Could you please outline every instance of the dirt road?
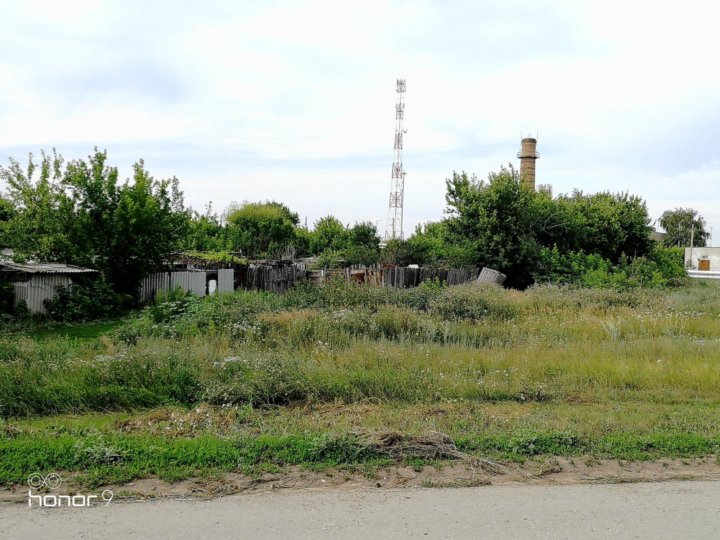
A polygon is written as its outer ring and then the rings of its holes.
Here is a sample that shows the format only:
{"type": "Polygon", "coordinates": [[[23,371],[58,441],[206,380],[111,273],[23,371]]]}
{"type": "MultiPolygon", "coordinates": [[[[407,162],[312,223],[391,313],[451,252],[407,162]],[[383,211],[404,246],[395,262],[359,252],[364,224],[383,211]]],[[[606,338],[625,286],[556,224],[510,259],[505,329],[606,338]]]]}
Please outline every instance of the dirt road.
{"type": "Polygon", "coordinates": [[[133,503],[124,502],[86,508],[46,509],[17,504],[3,504],[0,508],[0,537],[8,539],[53,538],[182,538],[205,539],[228,538],[403,538],[589,538],[716,539],[720,537],[720,481],[673,482],[603,485],[528,486],[497,486],[445,489],[384,489],[340,490],[328,489],[270,492],[238,495],[212,500],[163,500],[133,503]]]}

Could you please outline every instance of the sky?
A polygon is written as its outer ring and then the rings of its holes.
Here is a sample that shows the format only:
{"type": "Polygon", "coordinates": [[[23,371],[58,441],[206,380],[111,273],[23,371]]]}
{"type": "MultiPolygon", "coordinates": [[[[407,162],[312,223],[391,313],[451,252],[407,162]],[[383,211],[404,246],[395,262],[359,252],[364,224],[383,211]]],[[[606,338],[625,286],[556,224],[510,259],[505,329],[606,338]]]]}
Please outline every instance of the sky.
{"type": "Polygon", "coordinates": [[[462,170],[481,178],[509,163],[517,166],[521,135],[538,134],[537,184],[552,184],[554,193],[628,191],[645,199],[653,221],[669,208],[693,207],[703,215],[720,246],[720,71],[717,60],[720,44],[715,3],[708,1],[621,0],[387,1],[281,1],[125,2],[3,0],[0,11],[0,164],[54,148],[68,160],[87,157],[96,146],[109,152],[109,162],[129,178],[132,164],[140,158],[155,178],[179,177],[187,204],[202,212],[208,203],[219,213],[232,201],[281,200],[310,224],[331,213],[347,224],[370,220],[384,233],[390,187],[397,78],[407,79],[404,150],[406,236],[418,224],[443,218],[445,179],[462,170]]]}

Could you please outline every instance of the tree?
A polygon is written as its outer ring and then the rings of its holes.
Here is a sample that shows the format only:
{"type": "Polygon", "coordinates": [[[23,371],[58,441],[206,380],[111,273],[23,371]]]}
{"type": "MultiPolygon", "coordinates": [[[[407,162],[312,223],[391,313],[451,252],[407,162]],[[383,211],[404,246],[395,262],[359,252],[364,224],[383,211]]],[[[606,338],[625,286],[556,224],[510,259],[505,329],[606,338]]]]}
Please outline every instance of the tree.
{"type": "Polygon", "coordinates": [[[345,248],[347,244],[347,234],[345,228],[341,221],[332,215],[328,215],[315,222],[312,233],[311,248],[312,252],[317,255],[328,249],[339,251],[345,248]]]}
{"type": "Polygon", "coordinates": [[[9,167],[0,166],[0,178],[8,184],[7,197],[14,210],[4,225],[5,239],[18,258],[26,258],[33,257],[39,260],[51,260],[69,263],[76,251],[68,234],[73,220],[73,203],[61,187],[60,180],[62,175],[63,159],[53,151],[52,157],[41,151],[41,159],[39,164],[35,163],[33,154],[29,155],[27,168],[23,169],[17,161],[11,158],[9,167]]]}
{"type": "Polygon", "coordinates": [[[710,237],[710,233],[706,229],[706,221],[696,210],[689,208],[676,208],[675,210],[669,211],[665,211],[660,218],[660,225],[666,230],[666,235],[663,242],[666,247],[689,247],[691,243],[691,236],[693,236],[693,244],[697,247],[705,247],[710,237]],[[692,231],[694,224],[694,235],[692,231]]]}
{"type": "Polygon", "coordinates": [[[31,257],[40,261],[56,261],[88,266],[99,270],[116,291],[136,296],[141,277],[161,267],[166,256],[179,247],[180,239],[185,235],[189,216],[185,210],[178,180],[154,180],[144,168],[142,160],[133,166],[133,180],[119,184],[117,169],[107,165],[107,152],[96,149],[87,160],[74,160],[65,167],[63,158],[55,153],[51,157],[43,152],[37,180],[34,175],[38,170],[31,153],[26,170],[12,159],[8,168],[0,167],[0,175],[8,184],[8,197],[15,210],[7,223],[11,247],[22,257],[31,257]]]}
{"type": "Polygon", "coordinates": [[[346,231],[346,246],[344,252],[347,263],[352,264],[374,264],[378,262],[380,254],[380,238],[376,226],[370,222],[357,223],[346,231]]]}
{"type": "Polygon", "coordinates": [[[418,224],[413,233],[407,240],[405,249],[406,257],[415,264],[437,264],[445,258],[447,242],[447,231],[445,222],[430,222],[423,224],[418,224]]]}
{"type": "Polygon", "coordinates": [[[381,263],[402,266],[406,266],[415,262],[410,256],[410,253],[408,247],[408,242],[398,239],[391,239],[387,241],[382,249],[379,259],[381,263]]]}
{"type": "Polygon", "coordinates": [[[283,204],[274,201],[262,203],[245,203],[238,209],[232,212],[228,217],[229,228],[237,233],[235,250],[240,249],[245,254],[251,257],[270,257],[276,251],[292,245],[295,237],[295,228],[299,221],[299,217],[283,204]]]}
{"type": "Polygon", "coordinates": [[[120,196],[117,168],[107,166],[107,153],[94,148],[94,153],[89,156],[87,161],[79,159],[71,161],[67,166],[61,179],[61,183],[72,200],[74,218],[67,232],[76,250],[72,257],[74,263],[95,268],[107,274],[112,264],[113,255],[112,250],[114,238],[117,234],[114,228],[114,216],[118,207],[120,196]]]}
{"type": "Polygon", "coordinates": [[[453,178],[446,181],[447,189],[446,199],[448,206],[446,212],[451,216],[447,221],[448,234],[455,244],[464,245],[464,250],[474,252],[472,263],[478,266],[488,266],[507,274],[509,286],[524,287],[532,283],[532,273],[539,254],[539,246],[533,232],[534,214],[534,193],[521,183],[515,170],[511,168],[502,168],[499,173],[491,173],[487,182],[468,177],[466,173],[453,173],[453,178]]]}
{"type": "Polygon", "coordinates": [[[188,232],[182,242],[182,249],[189,251],[222,251],[229,249],[226,243],[227,236],[225,231],[225,227],[221,225],[219,216],[213,212],[211,202],[206,207],[204,215],[194,211],[190,215],[187,228],[188,232]]]}
{"type": "Polygon", "coordinates": [[[141,160],[133,166],[133,182],[125,182],[119,190],[117,207],[112,217],[112,228],[114,232],[111,243],[106,272],[110,281],[118,291],[135,295],[141,279],[148,274],[162,266],[166,256],[178,249],[187,229],[187,214],[184,209],[183,197],[177,178],[155,181],[144,168],[144,164],[141,160]]]}
{"type": "Polygon", "coordinates": [[[587,195],[578,190],[568,196],[562,195],[554,199],[547,193],[536,193],[519,183],[517,172],[511,166],[490,174],[487,182],[455,172],[447,184],[448,217],[444,222],[445,231],[430,238],[427,234],[411,238],[412,243],[423,247],[425,258],[437,257],[438,251],[456,266],[460,262],[495,268],[508,275],[507,285],[525,287],[553,266],[552,261],[584,261],[587,254],[616,265],[625,257],[640,257],[648,255],[652,246],[647,208],[642,198],[624,193],[614,194],[607,192],[587,195]]]}
{"type": "Polygon", "coordinates": [[[10,223],[15,216],[16,213],[15,208],[11,201],[0,195],[0,248],[8,247],[11,242],[9,229],[10,223]]]}
{"type": "MultiPolygon", "coordinates": [[[[357,223],[352,227],[345,227],[340,220],[329,214],[315,222],[313,230],[309,232],[309,248],[311,253],[318,256],[322,255],[324,259],[341,261],[350,264],[373,264],[378,262],[380,254],[380,238],[375,225],[369,222],[357,223]]],[[[298,229],[297,233],[301,233],[305,229],[298,229]]]]}
{"type": "Polygon", "coordinates": [[[650,237],[650,220],[645,202],[639,197],[623,193],[614,194],[607,192],[586,195],[576,190],[571,196],[562,196],[558,198],[558,204],[568,204],[572,222],[569,234],[571,241],[567,246],[568,250],[597,254],[616,264],[624,254],[631,257],[648,255],[652,245],[650,237]]]}

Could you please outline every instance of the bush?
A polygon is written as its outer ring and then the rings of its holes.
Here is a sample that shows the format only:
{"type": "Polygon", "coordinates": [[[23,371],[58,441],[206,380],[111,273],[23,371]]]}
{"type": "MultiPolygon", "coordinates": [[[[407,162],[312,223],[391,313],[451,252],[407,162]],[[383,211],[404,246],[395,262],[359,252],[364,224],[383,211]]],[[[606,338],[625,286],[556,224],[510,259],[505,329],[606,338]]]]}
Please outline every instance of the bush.
{"type": "Polygon", "coordinates": [[[12,283],[6,282],[0,274],[0,314],[5,313],[11,313],[13,310],[14,292],[12,283]]]}
{"type": "Polygon", "coordinates": [[[449,287],[430,303],[430,312],[448,320],[458,320],[462,319],[479,320],[487,318],[505,320],[514,318],[518,313],[518,307],[511,302],[508,291],[496,285],[473,283],[449,287]]]}
{"type": "Polygon", "coordinates": [[[89,283],[77,283],[72,285],[70,289],[60,288],[54,298],[45,301],[48,317],[53,320],[66,322],[83,321],[115,317],[127,311],[132,302],[132,296],[115,293],[106,281],[100,279],[89,283]]]}
{"type": "Polygon", "coordinates": [[[152,305],[148,306],[145,310],[146,313],[152,320],[155,324],[168,322],[183,315],[191,304],[198,300],[191,292],[184,290],[181,286],[177,286],[168,292],[159,292],[152,305]]]}
{"type": "Polygon", "coordinates": [[[323,251],[317,258],[316,263],[317,268],[327,268],[331,269],[336,268],[340,268],[343,264],[342,252],[332,249],[328,248],[323,251]]]}
{"type": "Polygon", "coordinates": [[[560,252],[557,247],[550,249],[542,248],[539,260],[534,276],[537,283],[575,284],[591,288],[608,288],[623,290],[637,287],[652,288],[671,286],[678,286],[686,282],[687,274],[683,266],[684,256],[683,250],[678,248],[665,248],[656,245],[646,257],[621,257],[618,264],[614,265],[608,260],[597,255],[580,252],[560,252]]]}

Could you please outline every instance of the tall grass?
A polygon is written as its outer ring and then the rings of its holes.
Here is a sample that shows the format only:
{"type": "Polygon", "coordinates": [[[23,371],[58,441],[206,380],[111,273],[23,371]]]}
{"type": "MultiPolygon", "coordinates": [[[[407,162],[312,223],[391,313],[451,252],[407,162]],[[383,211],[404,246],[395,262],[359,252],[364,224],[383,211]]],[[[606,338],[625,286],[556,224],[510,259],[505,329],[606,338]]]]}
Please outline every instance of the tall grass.
{"type": "Polygon", "coordinates": [[[404,403],[428,403],[451,400],[471,402],[610,402],[621,400],[655,403],[720,403],[720,287],[698,286],[670,292],[634,290],[623,291],[536,287],[523,292],[471,285],[447,288],[433,284],[408,291],[335,282],[324,288],[302,285],[283,295],[243,291],[206,298],[172,297],[126,321],[116,332],[95,341],[80,342],[62,337],[39,339],[0,337],[0,416],[6,417],[89,411],[122,410],[169,404],[188,406],[197,403],[271,405],[373,400],[404,403]]]}

